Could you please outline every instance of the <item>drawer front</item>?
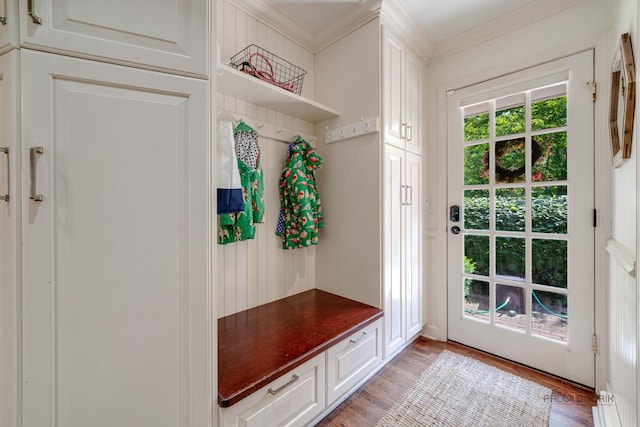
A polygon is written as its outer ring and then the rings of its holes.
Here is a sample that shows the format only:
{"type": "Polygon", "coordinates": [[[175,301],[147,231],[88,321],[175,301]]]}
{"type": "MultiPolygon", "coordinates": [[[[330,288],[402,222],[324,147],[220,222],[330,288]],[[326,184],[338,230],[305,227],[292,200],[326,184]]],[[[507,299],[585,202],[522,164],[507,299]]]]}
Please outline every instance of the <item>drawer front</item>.
{"type": "Polygon", "coordinates": [[[331,405],[368,375],[380,364],[382,359],[381,319],[367,326],[328,350],[327,355],[327,405],[331,405]]]}
{"type": "Polygon", "coordinates": [[[229,408],[220,408],[221,426],[232,426],[252,427],[265,426],[299,426],[307,424],[322,412],[325,408],[325,353],[322,353],[299,367],[293,370],[229,408]]]}

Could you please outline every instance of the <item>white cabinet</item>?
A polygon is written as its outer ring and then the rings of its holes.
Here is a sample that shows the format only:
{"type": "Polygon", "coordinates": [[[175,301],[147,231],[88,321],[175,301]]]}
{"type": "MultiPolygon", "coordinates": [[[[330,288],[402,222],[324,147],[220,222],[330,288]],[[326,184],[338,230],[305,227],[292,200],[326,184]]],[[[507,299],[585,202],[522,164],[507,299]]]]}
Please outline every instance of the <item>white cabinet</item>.
{"type": "Polygon", "coordinates": [[[382,362],[382,320],[377,321],[359,331],[327,350],[327,407],[351,390],[370,374],[382,362]]]}
{"type": "MultiPolygon", "coordinates": [[[[105,61],[195,76],[206,77],[209,44],[207,31],[209,7],[215,7],[215,3],[201,0],[108,0],[20,0],[20,38],[22,46],[105,61]]],[[[0,0],[9,3],[13,0],[0,0]]]]}
{"type": "Polygon", "coordinates": [[[422,78],[423,67],[420,59],[405,46],[400,39],[395,36],[385,28],[383,28],[383,53],[382,57],[383,67],[383,116],[384,142],[420,154],[421,150],[422,78]]]}
{"type": "Polygon", "coordinates": [[[13,426],[17,424],[18,361],[19,352],[18,347],[19,338],[18,305],[20,291],[18,285],[18,268],[17,259],[20,246],[18,228],[20,222],[19,215],[20,199],[17,195],[18,183],[17,177],[19,153],[17,118],[18,106],[18,50],[0,56],[0,129],[0,397],[0,426],[13,426]]]}
{"type": "Polygon", "coordinates": [[[285,426],[302,426],[309,423],[325,410],[325,353],[323,352],[237,403],[229,408],[220,408],[220,427],[243,426],[249,427],[270,426],[276,427],[285,426]]]}
{"type": "Polygon", "coordinates": [[[18,4],[16,0],[0,0],[0,55],[10,50],[19,46],[18,4]]]}
{"type": "Polygon", "coordinates": [[[384,261],[384,341],[385,359],[394,354],[422,329],[421,314],[421,211],[419,202],[421,191],[421,157],[389,144],[384,144],[383,199],[384,245],[383,255],[384,261]]]}
{"type": "Polygon", "coordinates": [[[211,401],[209,355],[210,343],[208,312],[209,219],[207,81],[200,80],[21,49],[20,53],[22,98],[22,165],[11,174],[22,186],[12,201],[21,205],[22,369],[22,414],[24,427],[51,425],[176,426],[208,426],[211,401]]]}

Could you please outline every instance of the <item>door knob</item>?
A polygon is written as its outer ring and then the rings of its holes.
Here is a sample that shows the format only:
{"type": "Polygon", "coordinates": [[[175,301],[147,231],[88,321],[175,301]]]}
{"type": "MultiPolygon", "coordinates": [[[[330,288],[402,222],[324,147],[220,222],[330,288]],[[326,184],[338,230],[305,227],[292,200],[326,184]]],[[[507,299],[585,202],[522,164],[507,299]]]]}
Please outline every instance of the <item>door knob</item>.
{"type": "Polygon", "coordinates": [[[451,229],[451,233],[456,235],[460,233],[460,231],[461,231],[459,226],[452,226],[451,229]]]}

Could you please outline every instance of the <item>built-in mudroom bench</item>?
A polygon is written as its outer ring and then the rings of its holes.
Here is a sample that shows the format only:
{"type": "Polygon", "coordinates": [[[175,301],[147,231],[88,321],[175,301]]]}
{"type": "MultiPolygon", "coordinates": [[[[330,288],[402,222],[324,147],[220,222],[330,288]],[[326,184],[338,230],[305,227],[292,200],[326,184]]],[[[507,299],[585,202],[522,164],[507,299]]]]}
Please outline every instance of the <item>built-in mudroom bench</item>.
{"type": "Polygon", "coordinates": [[[316,289],[295,295],[218,319],[218,398],[221,426],[306,425],[316,420],[334,407],[381,366],[382,358],[381,319],[384,313],[380,309],[316,289]]]}

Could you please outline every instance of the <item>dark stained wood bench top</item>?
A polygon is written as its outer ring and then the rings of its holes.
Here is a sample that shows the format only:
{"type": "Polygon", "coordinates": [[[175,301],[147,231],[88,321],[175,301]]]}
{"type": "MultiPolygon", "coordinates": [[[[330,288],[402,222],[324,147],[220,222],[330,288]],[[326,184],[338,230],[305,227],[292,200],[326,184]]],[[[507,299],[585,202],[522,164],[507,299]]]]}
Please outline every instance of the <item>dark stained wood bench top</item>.
{"type": "Polygon", "coordinates": [[[336,344],[356,331],[382,317],[383,313],[380,309],[316,289],[308,291],[218,319],[218,402],[221,407],[227,407],[232,405],[291,370],[336,344]]]}

